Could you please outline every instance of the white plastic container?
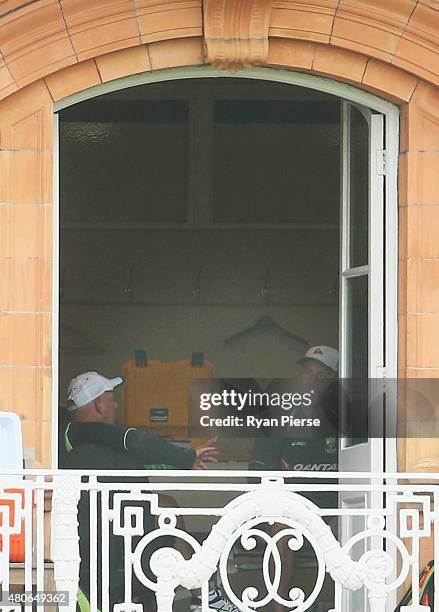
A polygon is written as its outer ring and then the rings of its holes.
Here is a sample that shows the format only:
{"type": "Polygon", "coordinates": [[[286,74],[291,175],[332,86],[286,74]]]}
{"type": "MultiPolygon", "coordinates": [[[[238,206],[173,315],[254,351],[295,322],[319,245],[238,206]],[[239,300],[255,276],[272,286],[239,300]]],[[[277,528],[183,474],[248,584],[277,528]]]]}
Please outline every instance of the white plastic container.
{"type": "Polygon", "coordinates": [[[5,475],[5,471],[10,470],[19,470],[23,469],[23,450],[21,421],[17,414],[9,412],[0,412],[0,487],[5,483],[14,482],[23,478],[11,475],[5,475]]]}

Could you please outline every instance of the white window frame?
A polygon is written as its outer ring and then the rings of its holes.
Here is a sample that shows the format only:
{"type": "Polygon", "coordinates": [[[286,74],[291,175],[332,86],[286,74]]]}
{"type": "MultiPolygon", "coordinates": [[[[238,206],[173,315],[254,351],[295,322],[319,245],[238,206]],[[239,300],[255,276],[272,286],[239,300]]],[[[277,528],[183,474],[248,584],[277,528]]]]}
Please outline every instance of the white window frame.
{"type": "MultiPolygon", "coordinates": [[[[342,193],[340,245],[340,357],[339,374],[341,378],[351,378],[347,366],[348,323],[347,302],[347,283],[352,278],[367,278],[368,304],[368,319],[369,339],[374,336],[374,332],[384,319],[384,294],[383,290],[384,272],[382,261],[383,249],[381,244],[385,238],[383,222],[383,189],[385,177],[378,169],[375,154],[383,148],[382,137],[384,133],[383,116],[379,114],[373,115],[366,110],[345,100],[342,104],[342,193]],[[367,122],[369,133],[369,199],[367,244],[367,261],[362,265],[356,265],[351,260],[351,200],[350,153],[351,123],[350,108],[357,108],[367,122]],[[373,124],[379,129],[378,142],[372,128],[373,124]],[[381,241],[370,240],[372,231],[381,241]]],[[[369,348],[367,368],[369,379],[381,378],[385,374],[384,337],[378,341],[379,334],[375,332],[376,341],[369,348]]],[[[341,449],[347,448],[345,437],[341,438],[341,449]]]]}
{"type": "MultiPolygon", "coordinates": [[[[59,366],[58,357],[59,335],[59,182],[58,119],[57,112],[67,107],[97,96],[138,85],[163,81],[197,78],[244,78],[277,82],[309,88],[331,94],[374,110],[383,114],[386,122],[385,135],[385,147],[387,154],[386,191],[385,195],[386,205],[385,215],[386,231],[383,247],[385,251],[385,293],[386,297],[385,316],[386,327],[385,356],[386,377],[397,378],[398,326],[397,319],[398,255],[398,212],[397,181],[399,142],[399,110],[396,105],[355,87],[324,78],[280,69],[257,67],[232,74],[209,66],[198,67],[171,69],[139,74],[122,78],[84,90],[54,103],[54,148],[53,155],[54,165],[53,178],[54,184],[53,219],[52,318],[52,467],[57,468],[58,444],[58,384],[59,366]]],[[[389,472],[397,472],[396,440],[389,437],[386,441],[386,459],[385,470],[389,472]]],[[[396,420],[397,414],[386,415],[387,420],[396,420]]],[[[373,228],[371,226],[368,239],[373,242],[373,228]]]]}

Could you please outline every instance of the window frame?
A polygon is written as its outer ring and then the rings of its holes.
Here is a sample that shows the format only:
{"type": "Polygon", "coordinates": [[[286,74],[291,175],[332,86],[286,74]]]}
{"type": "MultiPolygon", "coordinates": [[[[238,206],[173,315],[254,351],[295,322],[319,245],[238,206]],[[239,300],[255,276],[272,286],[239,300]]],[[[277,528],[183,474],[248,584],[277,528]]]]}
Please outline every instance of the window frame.
{"type": "MultiPolygon", "coordinates": [[[[334,95],[383,113],[386,123],[387,178],[386,183],[386,207],[384,216],[385,230],[384,245],[379,246],[385,253],[385,280],[384,284],[385,302],[385,367],[387,377],[396,377],[397,373],[398,326],[397,321],[398,228],[397,185],[399,143],[399,110],[396,105],[352,86],[329,79],[303,73],[260,67],[241,71],[236,75],[226,73],[216,68],[203,66],[199,67],[168,69],[121,78],[107,83],[89,88],[58,101],[54,105],[53,127],[54,131],[53,174],[54,199],[53,210],[52,329],[52,467],[57,469],[58,443],[58,382],[59,368],[58,357],[59,335],[59,235],[60,231],[59,216],[59,166],[58,111],[71,105],[96,96],[134,86],[163,81],[207,77],[246,78],[280,82],[314,89],[334,95]]],[[[389,438],[386,442],[386,471],[396,472],[396,440],[389,438]]],[[[396,414],[387,415],[388,421],[396,422],[396,414]]]]}

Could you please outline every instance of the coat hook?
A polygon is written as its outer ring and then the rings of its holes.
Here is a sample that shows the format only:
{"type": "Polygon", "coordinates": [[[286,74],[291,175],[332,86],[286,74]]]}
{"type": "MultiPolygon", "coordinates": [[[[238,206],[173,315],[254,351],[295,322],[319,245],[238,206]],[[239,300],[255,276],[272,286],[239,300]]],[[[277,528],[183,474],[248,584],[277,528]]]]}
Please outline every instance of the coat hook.
{"type": "Polygon", "coordinates": [[[195,295],[196,299],[200,299],[201,293],[201,279],[203,271],[203,267],[199,267],[197,273],[195,282],[193,290],[195,295]]]}
{"type": "Polygon", "coordinates": [[[264,286],[261,290],[261,296],[262,296],[264,300],[268,300],[270,298],[270,294],[271,288],[269,284],[270,270],[271,269],[266,269],[265,274],[264,286]]]}
{"type": "Polygon", "coordinates": [[[133,269],[129,268],[128,282],[127,286],[124,290],[125,295],[126,295],[129,300],[132,299],[133,295],[133,269]]]}

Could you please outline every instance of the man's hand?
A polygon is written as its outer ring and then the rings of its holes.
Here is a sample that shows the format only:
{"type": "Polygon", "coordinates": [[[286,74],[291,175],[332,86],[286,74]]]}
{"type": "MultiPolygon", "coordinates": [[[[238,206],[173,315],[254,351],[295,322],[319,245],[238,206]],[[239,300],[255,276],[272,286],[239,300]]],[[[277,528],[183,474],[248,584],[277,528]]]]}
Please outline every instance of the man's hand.
{"type": "Polygon", "coordinates": [[[289,463],[283,459],[281,459],[281,463],[280,470],[285,471],[290,471],[291,469],[291,467],[289,463]]]}
{"type": "Polygon", "coordinates": [[[208,469],[207,462],[218,462],[218,452],[215,445],[217,438],[213,438],[208,440],[205,444],[195,449],[196,455],[196,459],[191,469],[208,469]]]}

